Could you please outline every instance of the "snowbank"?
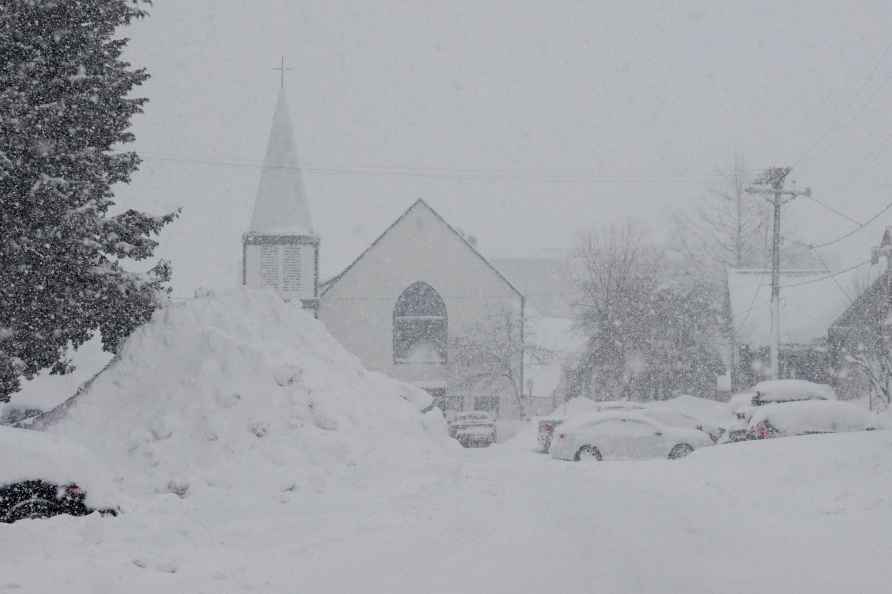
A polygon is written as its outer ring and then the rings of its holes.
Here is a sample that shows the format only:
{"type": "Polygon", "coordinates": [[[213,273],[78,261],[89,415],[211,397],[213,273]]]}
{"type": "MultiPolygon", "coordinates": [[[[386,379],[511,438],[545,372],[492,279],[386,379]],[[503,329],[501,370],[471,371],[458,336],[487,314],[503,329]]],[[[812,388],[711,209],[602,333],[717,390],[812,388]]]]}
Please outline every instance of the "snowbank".
{"type": "Polygon", "coordinates": [[[114,487],[110,475],[90,453],[78,445],[46,433],[0,426],[0,451],[4,452],[0,460],[0,486],[28,480],[44,480],[60,486],[77,484],[86,491],[86,505],[96,508],[110,508],[122,505],[121,496],[114,487]]]}
{"type": "Polygon", "coordinates": [[[85,391],[46,417],[47,430],[81,442],[101,457],[119,474],[124,487],[140,492],[170,491],[184,497],[219,488],[256,494],[324,490],[333,483],[354,485],[424,469],[446,461],[448,448],[458,446],[448,438],[441,414],[420,412],[432,401],[425,391],[366,370],[330,336],[321,323],[271,292],[241,290],[215,296],[209,295],[165,307],[127,340],[118,358],[85,391]]]}

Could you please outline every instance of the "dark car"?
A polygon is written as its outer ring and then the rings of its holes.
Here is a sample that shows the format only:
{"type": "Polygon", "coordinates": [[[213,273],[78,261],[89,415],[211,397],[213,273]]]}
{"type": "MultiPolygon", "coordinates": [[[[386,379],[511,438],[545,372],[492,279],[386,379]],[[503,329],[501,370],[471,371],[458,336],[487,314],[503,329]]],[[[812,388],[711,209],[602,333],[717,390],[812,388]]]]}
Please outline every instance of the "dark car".
{"type": "Polygon", "coordinates": [[[0,448],[4,452],[0,462],[0,522],[11,523],[24,519],[45,518],[63,514],[81,516],[97,512],[106,515],[117,515],[116,490],[102,466],[79,446],[43,432],[20,428],[0,427],[0,448]]]}
{"type": "Polygon", "coordinates": [[[465,447],[485,447],[495,443],[497,437],[495,420],[491,414],[485,411],[471,411],[458,413],[450,422],[448,427],[449,435],[457,440],[465,447]]]}
{"type": "Polygon", "coordinates": [[[59,485],[43,480],[26,480],[0,486],[0,522],[11,523],[24,519],[44,518],[62,514],[77,516],[88,515],[97,511],[104,515],[117,515],[117,511],[112,508],[95,510],[85,504],[86,492],[79,486],[73,483],[59,485]]]}

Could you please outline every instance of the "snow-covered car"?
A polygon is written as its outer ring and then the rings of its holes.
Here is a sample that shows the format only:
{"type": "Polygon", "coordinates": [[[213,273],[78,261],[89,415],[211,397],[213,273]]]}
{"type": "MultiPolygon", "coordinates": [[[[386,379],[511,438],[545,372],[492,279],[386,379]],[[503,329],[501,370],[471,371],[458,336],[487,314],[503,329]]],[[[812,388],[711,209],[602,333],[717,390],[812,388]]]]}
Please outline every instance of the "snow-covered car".
{"type": "Polygon", "coordinates": [[[756,396],[756,392],[748,391],[732,395],[727,404],[730,412],[733,417],[739,420],[744,420],[748,417],[750,412],[754,405],[753,400],[756,396]]]}
{"type": "Polygon", "coordinates": [[[766,380],[757,384],[748,391],[734,395],[728,402],[729,407],[736,420],[735,424],[730,427],[722,440],[726,442],[734,442],[747,440],[753,438],[750,422],[755,412],[765,405],[781,403],[813,401],[837,401],[837,396],[831,386],[798,379],[766,380]]]}
{"type": "Polygon", "coordinates": [[[781,379],[760,382],[753,387],[751,391],[755,395],[751,402],[755,407],[770,403],[817,400],[837,400],[837,395],[831,386],[798,379],[781,379]]]}
{"type": "Polygon", "coordinates": [[[703,431],[666,425],[640,413],[617,412],[603,414],[583,422],[560,427],[549,451],[554,459],[577,461],[583,460],[668,458],[675,459],[686,456],[696,449],[712,445],[712,439],[703,431]]]}
{"type": "Polygon", "coordinates": [[[465,447],[490,445],[496,441],[496,425],[495,420],[491,414],[485,411],[469,411],[456,414],[448,425],[448,431],[450,436],[456,439],[465,447]]]}
{"type": "MultiPolygon", "coordinates": [[[[537,438],[540,450],[545,453],[548,452],[552,441],[555,428],[565,422],[570,416],[566,414],[558,414],[540,419],[538,423],[538,431],[537,438]]],[[[643,410],[646,406],[638,402],[626,401],[597,401],[592,404],[590,409],[585,412],[572,417],[574,421],[581,420],[590,416],[605,412],[628,410],[643,410]]]]}
{"type": "Polygon", "coordinates": [[[814,400],[775,403],[759,407],[749,420],[748,439],[762,439],[787,436],[871,430],[878,428],[878,416],[859,406],[846,402],[831,400],[814,400]]]}
{"type": "Polygon", "coordinates": [[[726,430],[724,426],[710,423],[697,416],[694,416],[676,409],[660,400],[640,412],[645,416],[663,424],[684,429],[694,429],[703,432],[709,436],[714,444],[718,442],[726,430]]]}
{"type": "Polygon", "coordinates": [[[496,427],[494,423],[491,425],[473,425],[459,429],[456,434],[456,438],[465,448],[474,447],[487,447],[496,442],[496,427]]]}
{"type": "Polygon", "coordinates": [[[80,516],[96,512],[117,516],[119,500],[112,482],[103,468],[81,447],[45,433],[26,429],[0,427],[0,451],[4,452],[0,464],[0,522],[11,523],[24,519],[49,517],[61,514],[80,516]]]}

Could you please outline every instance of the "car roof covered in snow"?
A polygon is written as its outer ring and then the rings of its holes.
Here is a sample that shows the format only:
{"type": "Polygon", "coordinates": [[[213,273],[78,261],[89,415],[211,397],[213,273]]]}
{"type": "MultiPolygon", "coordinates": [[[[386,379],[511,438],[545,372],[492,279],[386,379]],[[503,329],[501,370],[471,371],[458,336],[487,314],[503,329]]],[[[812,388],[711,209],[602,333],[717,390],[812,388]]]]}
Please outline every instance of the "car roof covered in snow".
{"type": "Polygon", "coordinates": [[[94,507],[114,507],[120,504],[120,496],[114,486],[109,472],[82,447],[65,439],[39,431],[0,426],[0,449],[4,453],[0,460],[0,486],[7,485],[28,480],[41,480],[58,485],[76,484],[86,491],[87,504],[94,507]]]}
{"type": "Polygon", "coordinates": [[[708,444],[711,440],[706,433],[693,427],[681,426],[664,422],[649,415],[647,410],[642,411],[606,411],[583,420],[568,423],[566,427],[562,427],[562,431],[569,434],[577,432],[584,432],[599,425],[612,421],[621,421],[633,423],[643,423],[668,434],[683,435],[698,444],[708,444]]]}
{"type": "Polygon", "coordinates": [[[857,431],[873,428],[878,428],[881,424],[877,415],[859,406],[846,402],[825,400],[774,403],[757,408],[750,421],[750,426],[754,427],[765,420],[781,433],[798,434],[816,432],[834,432],[857,431]]]}
{"type": "Polygon", "coordinates": [[[820,384],[805,380],[793,379],[765,380],[752,388],[760,402],[782,402],[800,400],[836,400],[837,397],[832,387],[826,384],[820,384]]]}

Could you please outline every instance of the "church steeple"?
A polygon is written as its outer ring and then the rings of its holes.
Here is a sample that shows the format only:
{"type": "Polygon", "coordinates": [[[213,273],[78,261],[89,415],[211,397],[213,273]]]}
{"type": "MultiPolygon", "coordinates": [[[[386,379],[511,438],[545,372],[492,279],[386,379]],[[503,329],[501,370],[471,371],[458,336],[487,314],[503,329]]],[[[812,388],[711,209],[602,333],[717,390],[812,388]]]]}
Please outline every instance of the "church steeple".
{"type": "Polygon", "coordinates": [[[277,233],[314,235],[304,186],[300,169],[292,125],[285,91],[282,87],[278,98],[261,173],[261,177],[249,231],[253,233],[277,233]]]}
{"type": "MultiPolygon", "coordinates": [[[[274,114],[254,207],[248,231],[243,237],[242,284],[252,288],[273,287],[287,300],[301,303],[305,309],[318,313],[318,258],[319,240],[314,231],[300,169],[290,114],[284,88],[284,78],[274,114]]],[[[284,59],[280,69],[284,77],[284,59]]]]}

